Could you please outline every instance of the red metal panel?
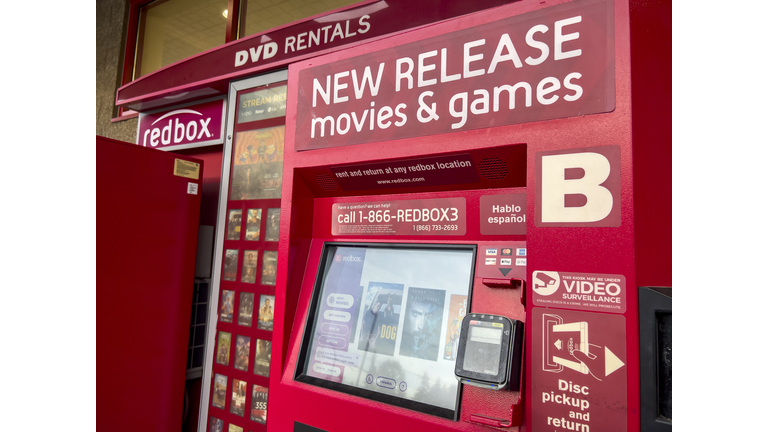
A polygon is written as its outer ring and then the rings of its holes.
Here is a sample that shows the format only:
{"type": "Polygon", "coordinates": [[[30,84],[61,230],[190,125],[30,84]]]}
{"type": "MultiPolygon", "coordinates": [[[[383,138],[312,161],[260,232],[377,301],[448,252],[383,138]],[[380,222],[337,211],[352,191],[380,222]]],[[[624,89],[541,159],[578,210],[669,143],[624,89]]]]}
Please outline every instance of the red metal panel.
{"type": "Polygon", "coordinates": [[[97,312],[97,429],[114,431],[158,431],[181,430],[190,314],[192,299],[203,162],[189,157],[146,148],[96,136],[97,172],[97,312]],[[175,159],[200,163],[200,176],[197,180],[174,175],[175,159]],[[198,194],[188,193],[189,183],[197,185],[198,194]]]}
{"type": "MultiPolygon", "coordinates": [[[[296,97],[299,72],[311,66],[327,64],[442,34],[469,22],[478,25],[498,19],[499,14],[520,14],[563,3],[523,2],[414,31],[291,66],[289,70],[289,87],[281,230],[290,235],[281,237],[279,262],[276,297],[275,319],[273,360],[279,367],[270,377],[270,430],[292,430],[294,420],[331,431],[452,430],[460,431],[487,430],[485,426],[470,422],[471,414],[486,413],[502,418],[516,400],[513,395],[465,387],[460,421],[454,422],[293,381],[293,375],[323,241],[340,240],[387,242],[484,242],[500,238],[481,235],[479,220],[479,196],[490,194],[518,193],[525,187],[527,216],[526,235],[506,236],[501,240],[525,241],[528,251],[525,279],[530,283],[533,271],[558,271],[574,273],[623,276],[626,286],[626,311],[622,313],[571,312],[566,308],[537,308],[537,313],[547,311],[596,323],[624,321],[622,332],[602,332],[610,337],[611,351],[624,363],[611,378],[615,387],[609,390],[618,404],[626,400],[626,410],[620,410],[621,431],[639,432],[639,381],[637,309],[637,288],[641,281],[671,282],[671,260],[666,252],[671,246],[666,200],[660,214],[639,208],[640,203],[649,207],[655,196],[667,200],[671,189],[667,151],[669,114],[652,114],[651,97],[638,96],[645,101],[638,106],[632,106],[632,90],[644,87],[631,81],[637,78],[646,88],[665,78],[669,64],[663,54],[660,61],[662,72],[652,72],[637,62],[654,59],[654,43],[666,44],[671,38],[665,26],[669,4],[655,3],[647,14],[642,5],[619,0],[614,3],[615,83],[615,111],[608,113],[434,135],[301,152],[295,152],[296,97]],[[576,152],[618,145],[619,181],[617,203],[620,215],[618,226],[537,226],[533,214],[537,198],[537,154],[559,152],[576,152]],[[482,185],[490,190],[474,189],[468,185],[407,189],[353,191],[333,190],[317,180],[323,175],[332,176],[332,166],[370,164],[404,158],[422,158],[454,152],[484,151],[490,153],[508,151],[514,143],[524,144],[525,154],[517,156],[525,166],[525,184],[482,185]],[[340,237],[331,234],[333,203],[373,200],[431,199],[463,196],[467,201],[467,234],[460,239],[447,237],[340,237]],[[645,39],[645,25],[655,25],[665,36],[645,39]],[[649,128],[656,119],[662,123],[661,133],[637,131],[638,125],[649,128]],[[653,157],[662,150],[659,178],[653,180],[653,157]],[[630,11],[639,28],[632,33],[633,44],[630,52],[630,11]],[[663,250],[659,256],[652,255],[654,244],[663,250]],[[657,147],[650,143],[656,136],[662,140],[657,147]],[[637,76],[649,72],[647,80],[637,76]]],[[[502,291],[480,290],[476,284],[472,306],[509,314],[520,313],[512,304],[518,297],[502,291]]],[[[526,365],[524,395],[527,400],[542,396],[541,387],[532,385],[533,356],[531,352],[534,311],[530,304],[526,313],[526,365]]],[[[526,402],[524,431],[556,414],[526,402]]],[[[665,106],[672,96],[664,85],[656,96],[665,106]]],[[[597,407],[590,415],[596,419],[601,413],[597,407]]],[[[595,421],[593,431],[606,429],[595,421]]]]}

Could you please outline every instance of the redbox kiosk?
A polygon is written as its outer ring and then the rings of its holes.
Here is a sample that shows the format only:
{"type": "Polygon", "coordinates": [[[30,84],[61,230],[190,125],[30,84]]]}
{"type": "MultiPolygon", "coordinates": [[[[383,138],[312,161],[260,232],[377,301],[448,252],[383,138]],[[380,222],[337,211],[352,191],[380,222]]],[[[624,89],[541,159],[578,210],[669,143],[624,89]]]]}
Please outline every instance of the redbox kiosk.
{"type": "MultiPolygon", "coordinates": [[[[289,66],[282,203],[267,430],[340,431],[440,430],[627,431],[640,431],[638,293],[641,285],[671,286],[671,125],[667,50],[651,37],[635,37],[629,25],[658,29],[661,42],[668,36],[668,7],[657,5],[644,12],[624,1],[579,0],[513,3],[289,66]],[[457,341],[463,319],[505,317],[523,324],[522,364],[513,365],[511,375],[519,377],[519,391],[459,384],[456,374],[457,341]],[[661,95],[657,109],[650,109],[654,95],[661,95]]],[[[497,336],[492,323],[475,338],[490,347],[497,336]]]]}

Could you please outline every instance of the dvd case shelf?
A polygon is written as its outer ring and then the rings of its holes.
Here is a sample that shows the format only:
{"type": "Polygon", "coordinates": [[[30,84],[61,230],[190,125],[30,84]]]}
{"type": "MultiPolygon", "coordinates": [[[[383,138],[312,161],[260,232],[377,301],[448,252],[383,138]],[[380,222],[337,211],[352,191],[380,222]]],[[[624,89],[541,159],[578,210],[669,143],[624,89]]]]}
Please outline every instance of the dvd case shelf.
{"type": "MultiPolygon", "coordinates": [[[[274,315],[280,217],[285,121],[284,113],[279,117],[242,121],[239,117],[234,127],[231,169],[227,206],[218,316],[216,347],[212,361],[213,394],[209,411],[209,430],[250,431],[254,432],[266,430],[266,422],[274,315]]],[[[285,92],[285,82],[263,88],[251,89],[238,94],[238,100],[259,97],[260,92],[285,92]]]]}

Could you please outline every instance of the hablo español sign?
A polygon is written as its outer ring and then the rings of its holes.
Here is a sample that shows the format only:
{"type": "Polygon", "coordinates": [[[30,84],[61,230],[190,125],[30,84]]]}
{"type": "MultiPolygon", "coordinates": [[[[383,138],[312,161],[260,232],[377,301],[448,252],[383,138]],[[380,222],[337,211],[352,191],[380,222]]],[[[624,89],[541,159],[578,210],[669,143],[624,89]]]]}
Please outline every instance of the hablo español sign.
{"type": "Polygon", "coordinates": [[[297,151],[365,143],[608,112],[615,109],[614,35],[613,2],[604,0],[577,0],[515,16],[510,16],[479,25],[382,50],[313,67],[300,71],[295,141],[297,151]]]}

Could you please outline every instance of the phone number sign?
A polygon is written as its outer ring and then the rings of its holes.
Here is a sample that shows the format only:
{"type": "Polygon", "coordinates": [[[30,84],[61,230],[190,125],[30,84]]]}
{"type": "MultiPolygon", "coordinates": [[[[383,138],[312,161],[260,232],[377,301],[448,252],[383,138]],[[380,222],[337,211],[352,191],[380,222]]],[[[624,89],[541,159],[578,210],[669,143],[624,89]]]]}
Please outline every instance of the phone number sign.
{"type": "Polygon", "coordinates": [[[336,236],[357,235],[430,235],[437,236],[466,234],[466,200],[462,197],[432,199],[385,201],[350,203],[337,203],[332,205],[332,235],[336,236]]]}

